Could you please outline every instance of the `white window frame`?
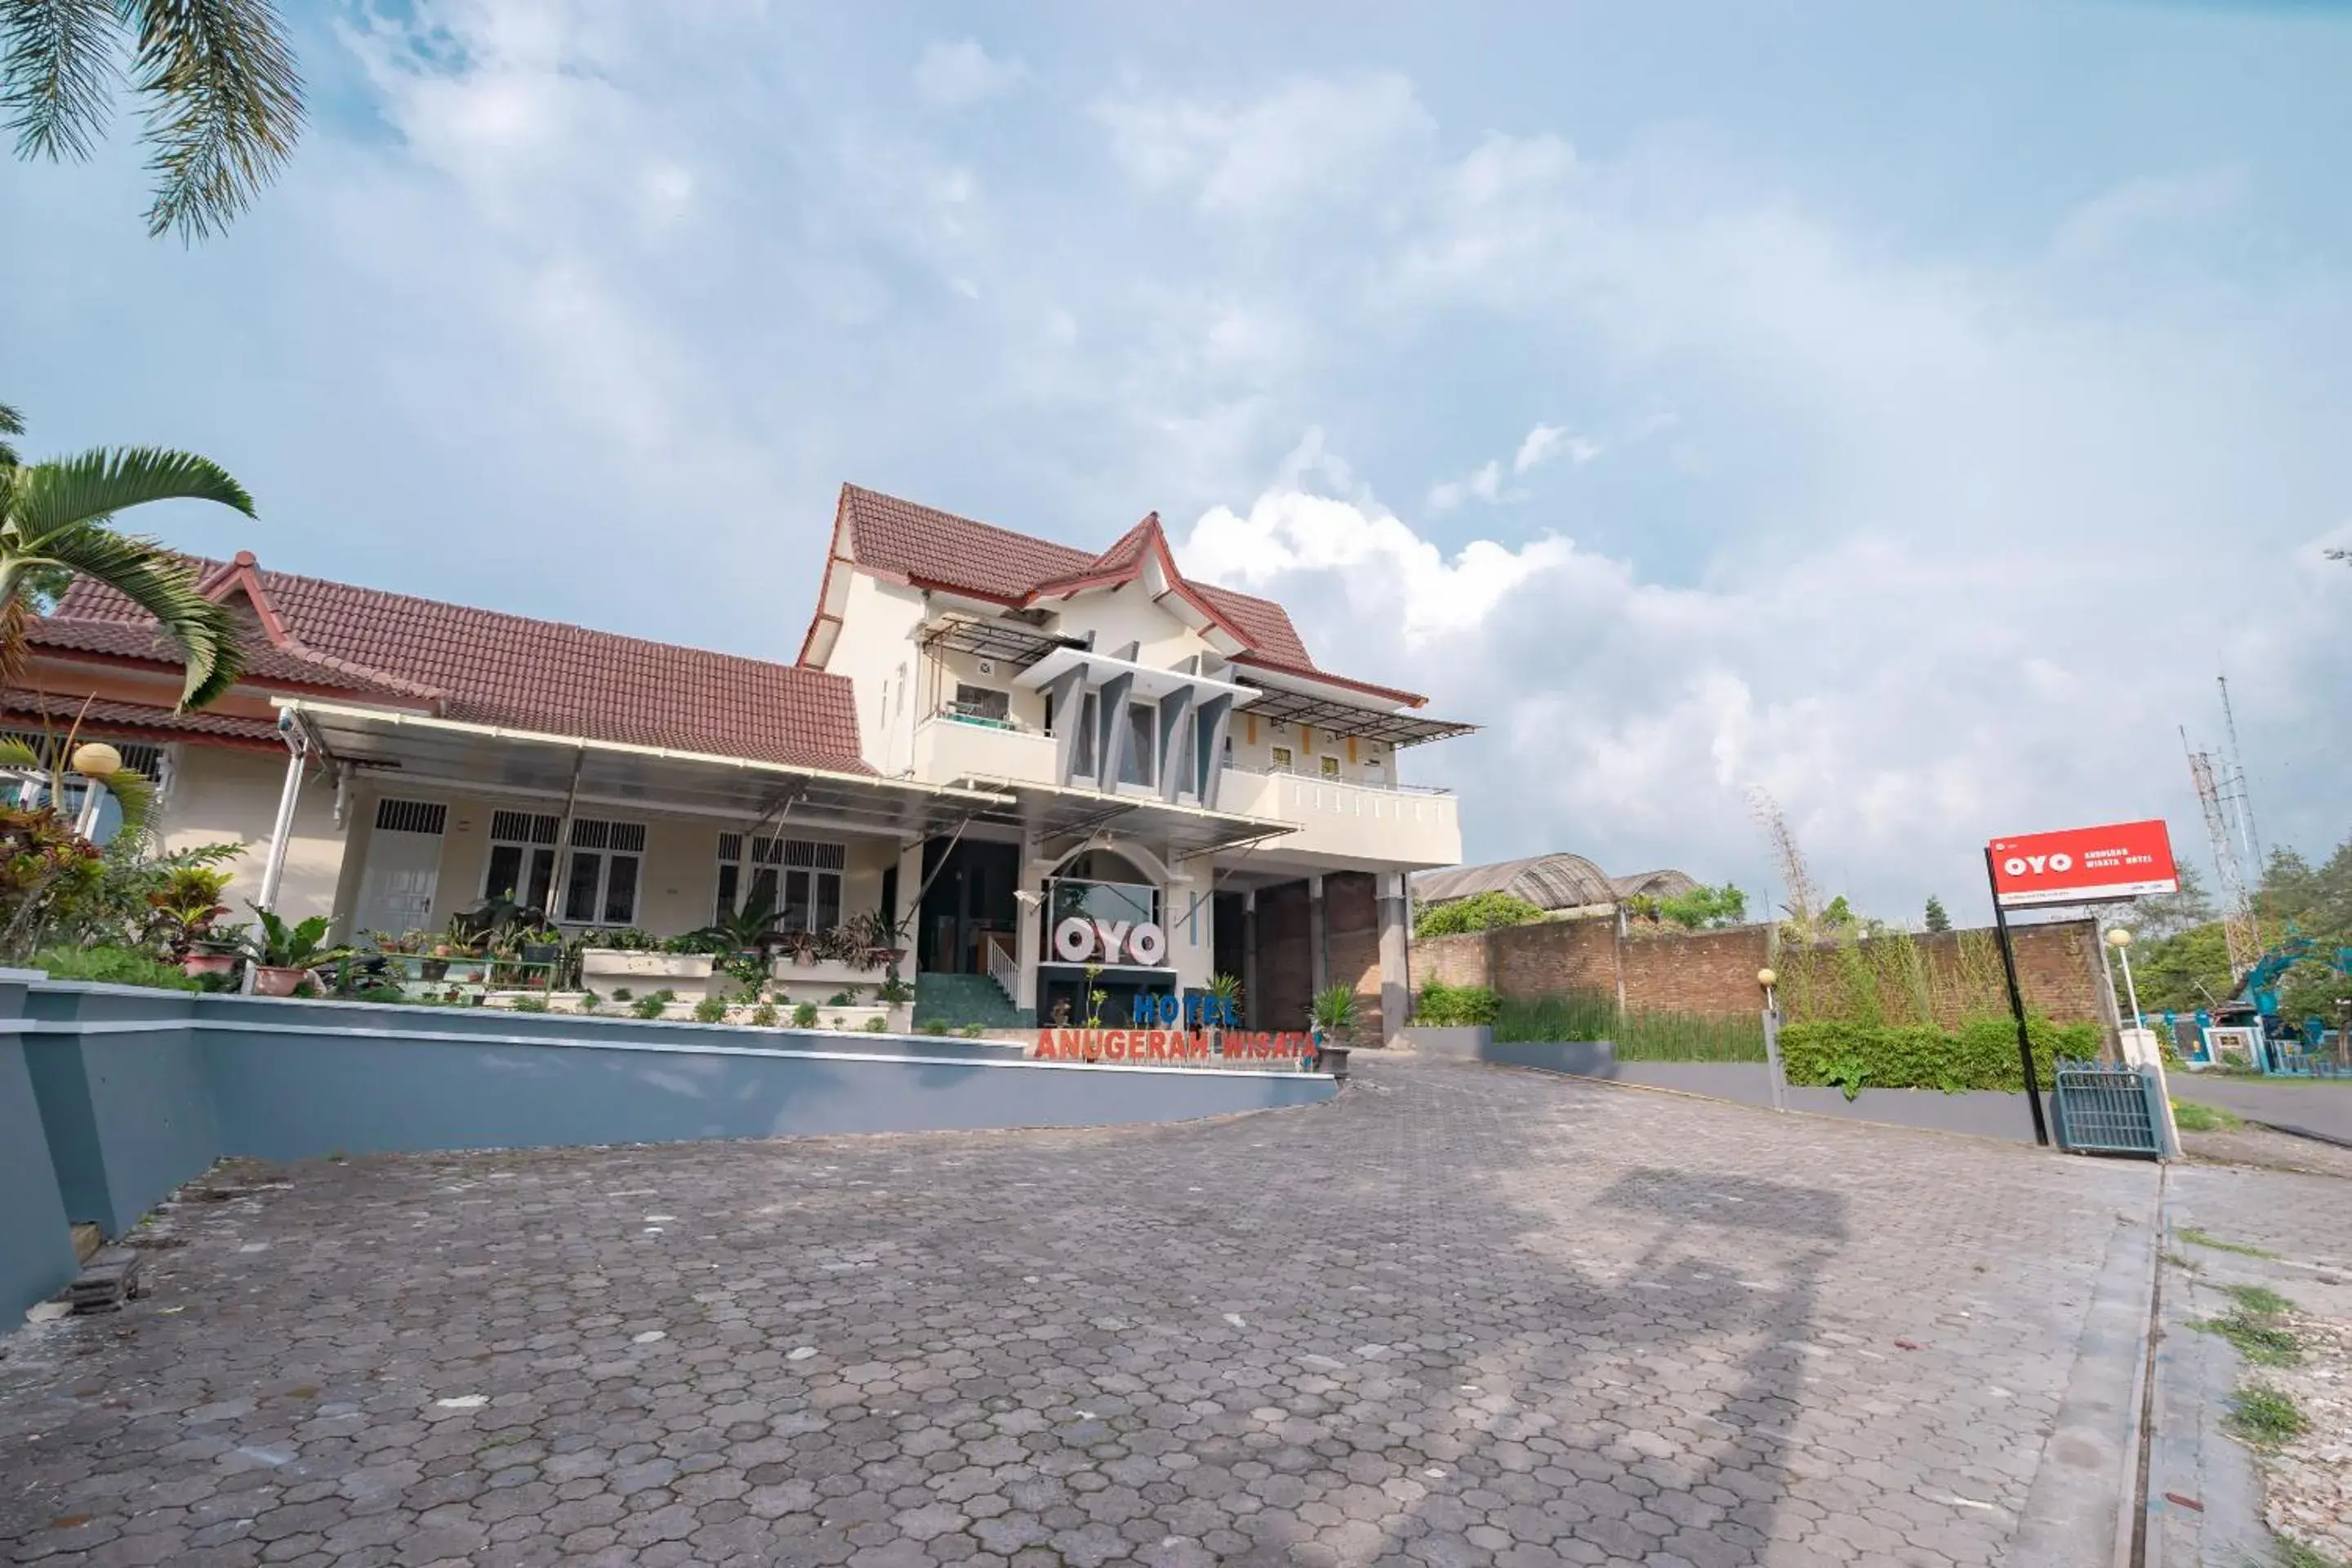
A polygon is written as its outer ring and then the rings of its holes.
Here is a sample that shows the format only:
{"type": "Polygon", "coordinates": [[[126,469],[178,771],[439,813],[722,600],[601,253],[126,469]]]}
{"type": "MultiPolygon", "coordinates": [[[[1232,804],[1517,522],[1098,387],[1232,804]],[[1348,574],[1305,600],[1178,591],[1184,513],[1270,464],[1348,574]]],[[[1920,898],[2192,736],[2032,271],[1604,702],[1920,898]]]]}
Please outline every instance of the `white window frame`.
{"type": "Polygon", "coordinates": [[[574,818],[568,854],[559,860],[563,885],[551,888],[551,899],[562,901],[562,910],[550,910],[550,918],[562,924],[583,926],[634,926],[644,896],[646,831],[645,823],[625,819],[574,818]],[[591,858],[597,863],[588,916],[572,916],[569,909],[569,890],[581,865],[591,858]],[[615,913],[611,907],[613,873],[624,862],[630,866],[627,910],[615,913]]]}
{"type": "Polygon", "coordinates": [[[503,807],[492,810],[479,897],[488,899],[505,896],[509,889],[497,885],[494,874],[501,847],[519,849],[519,868],[512,890],[516,903],[527,908],[534,901],[530,896],[538,854],[544,851],[548,858],[549,883],[547,898],[551,903],[558,894],[553,883],[561,816],[503,807]]]}
{"type": "Polygon", "coordinates": [[[845,916],[846,844],[843,841],[745,835],[732,832],[719,835],[715,902],[719,918],[738,912],[759,884],[761,872],[772,875],[779,931],[816,934],[828,928],[817,920],[825,901],[823,896],[829,884],[835,925],[845,916]],[[792,878],[806,877],[806,895],[797,924],[788,917],[792,878]],[[727,873],[735,872],[731,888],[727,873]]]}
{"type": "Polygon", "coordinates": [[[1296,772],[1293,749],[1286,745],[1271,745],[1269,749],[1269,771],[1286,773],[1296,772]]]}

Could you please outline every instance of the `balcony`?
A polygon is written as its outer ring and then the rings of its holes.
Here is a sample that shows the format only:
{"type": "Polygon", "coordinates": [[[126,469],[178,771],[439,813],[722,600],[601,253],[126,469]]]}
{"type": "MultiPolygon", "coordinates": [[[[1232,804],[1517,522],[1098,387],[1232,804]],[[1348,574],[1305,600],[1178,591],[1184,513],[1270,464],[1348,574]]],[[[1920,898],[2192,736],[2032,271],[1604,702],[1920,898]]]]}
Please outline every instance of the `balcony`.
{"type": "Polygon", "coordinates": [[[914,742],[913,776],[919,781],[938,783],[964,778],[1003,779],[1019,783],[1048,784],[1055,783],[1055,744],[1052,738],[1018,726],[1014,721],[967,715],[949,706],[919,725],[914,742]]]}
{"type": "Polygon", "coordinates": [[[1267,844],[1268,855],[1297,855],[1360,863],[1362,868],[1455,865],[1461,859],[1461,840],[1457,803],[1450,792],[1413,787],[1376,785],[1282,772],[1258,772],[1230,767],[1223,771],[1219,810],[1298,824],[1299,831],[1267,844]]]}

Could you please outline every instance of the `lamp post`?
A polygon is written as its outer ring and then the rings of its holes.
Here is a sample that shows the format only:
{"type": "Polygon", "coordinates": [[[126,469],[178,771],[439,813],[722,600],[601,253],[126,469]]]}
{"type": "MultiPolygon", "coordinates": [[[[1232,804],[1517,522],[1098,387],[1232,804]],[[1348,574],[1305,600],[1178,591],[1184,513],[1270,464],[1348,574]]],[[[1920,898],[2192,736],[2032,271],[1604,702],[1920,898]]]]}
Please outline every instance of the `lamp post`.
{"type": "Polygon", "coordinates": [[[123,759],[116,747],[103,742],[89,742],[77,747],[70,758],[71,768],[87,781],[85,797],[76,826],[76,832],[87,839],[94,834],[109,782],[122,770],[123,759]]]}
{"type": "Polygon", "coordinates": [[[2135,1031],[2142,1027],[2142,1017],[2137,997],[2136,987],[2128,955],[2128,949],[2134,940],[2131,931],[2125,928],[2115,927],[2106,931],[2105,939],[2121,962],[2131,1014],[2130,1025],[2135,1031]]]}
{"type": "Polygon", "coordinates": [[[1777,973],[1769,966],[1757,971],[1757,981],[1766,994],[1762,1018],[1772,1104],[1775,1110],[1785,1111],[1785,1078],[1779,1046],[1779,1015],[1776,996],[1777,973]]]}

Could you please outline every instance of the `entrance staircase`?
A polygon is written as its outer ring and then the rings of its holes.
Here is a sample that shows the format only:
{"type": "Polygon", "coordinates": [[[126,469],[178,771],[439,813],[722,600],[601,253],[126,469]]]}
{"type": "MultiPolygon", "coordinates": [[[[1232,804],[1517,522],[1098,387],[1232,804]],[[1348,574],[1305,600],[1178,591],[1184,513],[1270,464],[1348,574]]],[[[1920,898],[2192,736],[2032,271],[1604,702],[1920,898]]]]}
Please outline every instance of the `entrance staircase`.
{"type": "Polygon", "coordinates": [[[988,1028],[1018,1029],[1034,1027],[1034,1012],[1014,1006],[996,981],[985,974],[933,973],[924,973],[916,975],[913,1023],[918,1031],[935,1021],[958,1030],[974,1024],[988,1028]]]}

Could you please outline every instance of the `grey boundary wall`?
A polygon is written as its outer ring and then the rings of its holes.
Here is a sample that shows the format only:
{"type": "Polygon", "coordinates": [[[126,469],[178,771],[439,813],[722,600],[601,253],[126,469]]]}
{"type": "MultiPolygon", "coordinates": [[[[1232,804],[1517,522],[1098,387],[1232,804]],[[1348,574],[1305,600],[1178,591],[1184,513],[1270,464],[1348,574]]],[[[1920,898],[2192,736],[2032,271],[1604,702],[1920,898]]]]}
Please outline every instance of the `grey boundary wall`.
{"type": "Polygon", "coordinates": [[[128,1231],[157,1202],[225,1154],[288,1161],[341,1153],[586,1145],[803,1135],[1088,1126],[1164,1121],[1324,1101],[1337,1093],[1329,1075],[1030,1061],[1017,1042],[810,1032],[460,1009],[216,995],[47,981],[34,973],[0,970],[0,1323],[64,1286],[76,1270],[68,1221],[95,1220],[110,1237],[128,1231]]]}
{"type": "MultiPolygon", "coordinates": [[[[1609,1042],[1496,1042],[1486,1026],[1432,1027],[1412,1025],[1404,1031],[1404,1040],[1425,1054],[1673,1089],[1769,1108],[1772,1105],[1770,1073],[1767,1064],[1727,1062],[1620,1062],[1609,1042]]],[[[1948,1095],[1935,1089],[1864,1089],[1852,1102],[1836,1088],[1790,1086],[1784,1091],[1788,1110],[1833,1118],[2033,1142],[2031,1110],[2023,1095],[1995,1091],[1964,1091],[1948,1095]]]]}

